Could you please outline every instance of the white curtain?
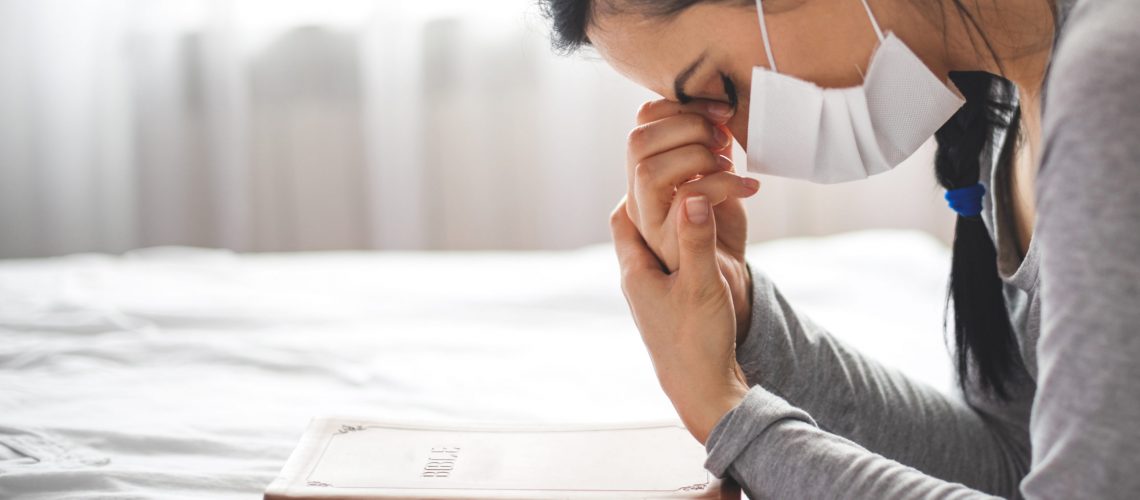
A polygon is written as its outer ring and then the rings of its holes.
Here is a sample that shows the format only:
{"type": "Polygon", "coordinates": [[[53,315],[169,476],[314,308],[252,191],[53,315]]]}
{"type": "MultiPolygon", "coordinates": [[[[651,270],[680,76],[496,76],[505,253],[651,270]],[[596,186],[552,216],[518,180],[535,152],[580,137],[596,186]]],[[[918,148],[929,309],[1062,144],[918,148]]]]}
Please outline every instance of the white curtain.
{"type": "MultiPolygon", "coordinates": [[[[290,0],[0,0],[0,257],[32,257],[90,251],[116,252],[152,245],[196,245],[248,251],[344,249],[566,249],[609,239],[606,215],[624,191],[624,141],[638,104],[655,96],[620,77],[594,56],[559,57],[550,52],[544,23],[532,0],[290,0]]],[[[750,208],[753,239],[826,233],[868,227],[917,227],[945,237],[950,217],[931,178],[928,149],[897,171],[855,186],[821,187],[770,178],[750,208]]]]}

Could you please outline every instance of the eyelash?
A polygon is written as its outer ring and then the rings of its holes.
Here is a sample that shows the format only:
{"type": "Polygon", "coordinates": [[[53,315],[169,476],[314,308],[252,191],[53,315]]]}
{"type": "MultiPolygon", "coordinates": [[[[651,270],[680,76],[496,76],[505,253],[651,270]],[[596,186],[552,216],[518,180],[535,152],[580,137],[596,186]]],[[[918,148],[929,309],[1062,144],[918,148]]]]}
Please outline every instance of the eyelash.
{"type": "MultiPolygon", "coordinates": [[[[725,93],[729,101],[730,106],[735,110],[737,108],[738,98],[736,87],[733,81],[726,73],[720,72],[720,76],[723,84],[725,93]]],[[[677,97],[679,102],[684,105],[694,99],[687,94],[679,93],[677,97]]]]}
{"type": "Polygon", "coordinates": [[[725,92],[729,100],[729,103],[733,109],[736,109],[738,102],[738,97],[735,85],[731,78],[726,73],[720,73],[725,92]]]}

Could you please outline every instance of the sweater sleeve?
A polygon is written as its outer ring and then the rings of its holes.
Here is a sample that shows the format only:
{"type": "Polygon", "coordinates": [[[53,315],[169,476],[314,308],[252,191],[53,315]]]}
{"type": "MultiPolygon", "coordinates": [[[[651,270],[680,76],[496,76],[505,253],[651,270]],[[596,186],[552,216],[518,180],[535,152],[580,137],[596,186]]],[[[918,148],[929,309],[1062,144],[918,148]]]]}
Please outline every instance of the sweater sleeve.
{"type": "Polygon", "coordinates": [[[1140,395],[1136,385],[1140,380],[1140,87],[1136,86],[1140,76],[1140,3],[1133,0],[1079,1],[1071,12],[1065,34],[1054,56],[1046,91],[1042,162],[1037,179],[1037,237],[1042,246],[1041,279],[1042,326],[1037,348],[1039,385],[1031,422],[1032,467],[1021,489],[1029,498],[1135,498],[1140,492],[1140,395]]]}
{"type": "Polygon", "coordinates": [[[750,498],[831,498],[954,499],[997,498],[959,484],[935,478],[913,468],[871,452],[852,441],[819,429],[809,415],[759,386],[753,386],[739,405],[728,412],[711,432],[706,444],[710,453],[705,467],[719,478],[731,474],[750,498]]]}
{"type": "MultiPolygon", "coordinates": [[[[813,419],[810,427],[790,421],[772,426],[772,434],[790,433],[787,443],[775,437],[764,437],[784,445],[803,443],[810,435],[821,438],[817,445],[801,449],[812,456],[785,455],[780,459],[801,463],[818,463],[816,453],[841,461],[856,455],[900,462],[926,474],[991,492],[1012,497],[1028,467],[1027,435],[1021,440],[1009,438],[1020,431],[1003,419],[982,413],[959,397],[950,396],[885,366],[845,345],[792,307],[766,275],[749,266],[753,281],[753,305],[750,331],[736,351],[738,360],[753,390],[752,401],[767,409],[791,405],[813,419]]],[[[739,416],[720,420],[716,427],[722,437],[740,446],[761,434],[754,425],[742,424],[748,419],[771,420],[769,413],[746,405],[739,416]]],[[[732,448],[707,445],[711,466],[727,466],[732,448]]],[[[751,471],[754,467],[747,452],[741,455],[740,471],[751,471]]],[[[844,462],[826,465],[832,470],[854,473],[844,462]]]]}
{"type": "Polygon", "coordinates": [[[1030,498],[1132,498],[1140,489],[1140,405],[1135,386],[1140,377],[1140,263],[1140,95],[1135,82],[1140,79],[1140,4],[1132,0],[1083,0],[1073,9],[1046,84],[1043,154],[1037,185],[1037,222],[1034,237],[1040,247],[1041,332],[1036,347],[1037,370],[1029,432],[1033,451],[1030,467],[1020,482],[1016,446],[991,415],[929,390],[856,354],[794,311],[763,276],[754,272],[753,326],[737,355],[753,386],[744,400],[717,423],[706,442],[706,467],[720,478],[730,473],[752,497],[935,498],[973,498],[986,492],[1030,498]]]}

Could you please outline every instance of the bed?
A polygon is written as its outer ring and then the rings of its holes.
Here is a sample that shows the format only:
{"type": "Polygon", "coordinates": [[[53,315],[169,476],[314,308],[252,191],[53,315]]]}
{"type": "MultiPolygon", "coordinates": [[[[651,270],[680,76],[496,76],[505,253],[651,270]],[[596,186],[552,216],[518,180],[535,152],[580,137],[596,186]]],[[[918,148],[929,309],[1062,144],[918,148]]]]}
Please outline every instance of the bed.
{"type": "MultiPolygon", "coordinates": [[[[0,498],[258,498],[280,469],[312,416],[347,415],[438,422],[483,422],[606,423],[676,418],[660,390],[619,288],[616,260],[608,244],[568,251],[522,252],[341,252],[253,254],[185,247],[146,248],[120,255],[82,254],[46,259],[0,261],[0,498]]],[[[749,261],[772,276],[793,303],[847,342],[945,391],[952,388],[951,370],[941,329],[948,255],[944,245],[920,232],[869,231],[819,238],[784,240],[750,246],[749,261]]]]}

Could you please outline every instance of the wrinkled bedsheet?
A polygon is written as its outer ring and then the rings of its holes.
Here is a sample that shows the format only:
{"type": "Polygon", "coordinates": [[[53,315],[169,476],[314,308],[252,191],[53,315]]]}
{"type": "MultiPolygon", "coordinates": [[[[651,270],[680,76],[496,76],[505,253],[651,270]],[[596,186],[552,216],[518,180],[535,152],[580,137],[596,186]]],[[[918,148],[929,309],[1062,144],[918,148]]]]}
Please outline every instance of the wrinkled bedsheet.
{"type": "MultiPolygon", "coordinates": [[[[530,252],[340,252],[251,254],[183,247],[156,247],[116,255],[84,254],[48,259],[0,261],[0,498],[257,498],[279,471],[312,416],[336,415],[437,422],[624,422],[677,418],[656,379],[619,287],[617,265],[611,246],[603,244],[570,251],[530,252]]],[[[919,232],[871,231],[814,239],[793,239],[751,246],[750,264],[772,276],[792,303],[853,345],[945,391],[952,388],[951,372],[941,328],[948,258],[946,247],[919,232]]]]}

